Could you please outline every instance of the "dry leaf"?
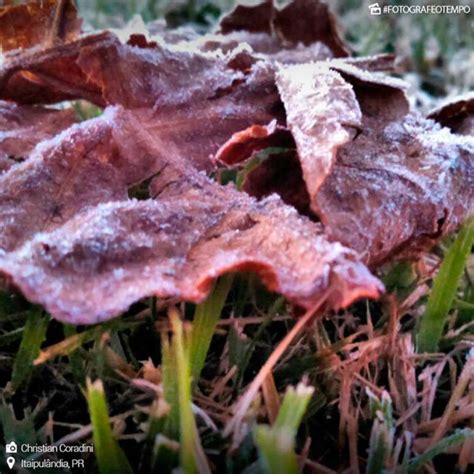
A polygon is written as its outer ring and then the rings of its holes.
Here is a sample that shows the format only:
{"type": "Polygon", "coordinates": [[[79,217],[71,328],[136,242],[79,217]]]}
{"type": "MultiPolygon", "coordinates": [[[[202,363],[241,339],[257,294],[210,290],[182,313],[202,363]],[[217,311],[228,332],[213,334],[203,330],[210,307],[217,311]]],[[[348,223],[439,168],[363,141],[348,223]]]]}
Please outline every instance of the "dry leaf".
{"type": "MultiPolygon", "coordinates": [[[[393,68],[393,57],[345,58],[317,63],[313,60],[348,55],[326,6],[316,1],[295,0],[280,11],[270,2],[238,9],[223,21],[225,33],[197,39],[192,34],[164,32],[166,40],[133,33],[124,45],[110,32],[89,35],[75,41],[6,53],[0,71],[1,98],[21,103],[47,103],[79,98],[107,107],[102,116],[73,126],[53,138],[37,144],[26,161],[0,175],[0,273],[29,299],[44,306],[55,318],[72,323],[94,323],[116,316],[140,299],[152,295],[172,300],[203,301],[214,279],[227,271],[256,271],[270,290],[282,293],[295,304],[308,308],[325,301],[325,308],[340,308],[363,296],[377,297],[383,287],[358,259],[358,255],[372,267],[400,253],[409,254],[458,226],[473,209],[472,139],[453,134],[410,110],[400,81],[365,71],[393,68]],[[267,151],[259,166],[247,170],[240,192],[231,185],[223,187],[206,176],[218,160],[236,165],[261,150],[267,151]],[[129,197],[148,188],[148,197],[140,201],[129,197]],[[238,43],[245,38],[253,49],[238,43]]],[[[437,114],[440,121],[464,116],[465,104],[437,114]]],[[[44,120],[24,117],[45,133],[44,120]]]]}
{"type": "Polygon", "coordinates": [[[455,230],[461,222],[474,212],[474,138],[461,138],[441,129],[415,112],[410,112],[403,90],[395,82],[347,66],[338,69],[354,88],[362,113],[360,133],[339,150],[333,172],[328,176],[316,198],[319,215],[329,236],[360,252],[364,256],[363,260],[373,266],[393,257],[398,253],[405,256],[416,255],[419,250],[430,246],[444,234],[455,230]]]}
{"type": "Polygon", "coordinates": [[[52,137],[61,131],[67,128],[75,122],[75,115],[73,109],[64,109],[60,110],[26,106],[19,106],[12,103],[0,101],[0,172],[10,168],[15,162],[20,161],[28,155],[38,143],[52,137]]]}
{"type": "Polygon", "coordinates": [[[106,44],[115,40],[115,36],[107,32],[86,36],[77,40],[48,47],[42,47],[11,51],[6,53],[0,66],[0,99],[9,100],[24,104],[31,104],[54,103],[74,99],[82,98],[98,105],[104,105],[100,89],[85,75],[76,63],[81,51],[90,47],[98,48],[102,44],[106,44]]]}
{"type": "MultiPolygon", "coordinates": [[[[294,196],[302,196],[300,187],[304,186],[308,192],[311,210],[321,221],[329,237],[357,251],[371,267],[397,255],[415,256],[419,250],[430,246],[444,234],[453,230],[474,211],[474,138],[459,137],[410,111],[401,82],[373,73],[369,73],[342,61],[325,63],[281,66],[277,74],[277,83],[287,114],[287,126],[294,138],[304,181],[298,181],[298,172],[291,154],[266,161],[257,182],[267,182],[266,188],[285,196],[285,200],[305,212],[306,202],[294,196]],[[286,168],[295,170],[292,178],[293,194],[283,182],[275,181],[274,176],[281,176],[282,159],[286,168]]],[[[217,157],[230,164],[245,158],[228,152],[217,157]]],[[[247,159],[253,152],[241,143],[239,148],[246,149],[247,159]]],[[[249,192],[255,193],[256,184],[246,187],[249,192]]],[[[234,138],[220,149],[232,146],[234,138]]]]}
{"type": "MultiPolygon", "coordinates": [[[[235,9],[221,19],[220,27],[223,38],[214,38],[214,47],[220,47],[229,48],[233,40],[237,44],[244,42],[250,45],[256,53],[262,53],[269,59],[287,63],[302,62],[337,57],[345,57],[349,55],[349,49],[338,33],[334,17],[329,10],[327,5],[317,0],[295,0],[289,3],[281,9],[275,7],[272,0],[265,0],[261,3],[251,6],[236,5],[235,9]]],[[[211,47],[212,41],[206,46],[211,47]]]]}
{"type": "Polygon", "coordinates": [[[230,187],[222,187],[195,170],[183,157],[169,155],[149,131],[145,115],[116,108],[108,111],[101,117],[71,128],[57,139],[42,145],[29,160],[0,177],[0,219],[9,225],[2,227],[0,270],[27,298],[46,307],[54,317],[66,322],[90,324],[115,316],[143,297],[154,295],[175,300],[202,301],[210,290],[212,281],[224,272],[241,270],[257,272],[269,289],[282,293],[299,305],[308,307],[325,298],[329,307],[339,308],[362,296],[376,297],[383,287],[348,250],[337,243],[328,242],[319,226],[300,216],[274,196],[260,202],[230,187]],[[160,191],[157,200],[136,201],[126,199],[127,188],[158,170],[163,170],[156,178],[160,191]],[[32,181],[35,193],[31,195],[32,181]]]}
{"type": "Polygon", "coordinates": [[[442,125],[448,127],[454,133],[464,135],[474,135],[474,92],[469,92],[464,95],[452,98],[431,112],[428,116],[442,125]]]}
{"type": "Polygon", "coordinates": [[[58,41],[69,41],[74,39],[80,34],[81,21],[77,16],[77,10],[72,0],[31,0],[24,4],[0,7],[0,53],[21,48],[39,47],[43,44],[58,41]]]}
{"type": "Polygon", "coordinates": [[[206,53],[196,50],[187,51],[170,45],[157,45],[150,48],[146,42],[145,47],[122,45],[112,33],[103,33],[83,38],[75,42],[46,49],[40,54],[31,54],[27,51],[20,55],[8,59],[3,70],[3,97],[24,102],[42,102],[59,101],[68,98],[82,98],[99,105],[110,104],[119,104],[129,108],[140,108],[147,107],[153,110],[156,131],[165,145],[188,155],[198,167],[209,170],[212,165],[210,158],[233,133],[253,124],[264,124],[275,118],[284,122],[284,112],[274,81],[272,69],[264,63],[248,64],[249,56],[241,53],[222,55],[218,53],[206,53]]]}

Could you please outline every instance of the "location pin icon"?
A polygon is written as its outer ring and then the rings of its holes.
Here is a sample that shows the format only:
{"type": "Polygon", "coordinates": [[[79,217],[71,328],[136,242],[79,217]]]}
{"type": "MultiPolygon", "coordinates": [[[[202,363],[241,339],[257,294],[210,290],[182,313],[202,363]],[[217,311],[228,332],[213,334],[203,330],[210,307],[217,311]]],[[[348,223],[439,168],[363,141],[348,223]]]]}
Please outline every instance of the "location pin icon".
{"type": "Polygon", "coordinates": [[[9,457],[8,457],[6,461],[8,465],[9,468],[12,469],[15,463],[15,459],[11,456],[9,457]]]}

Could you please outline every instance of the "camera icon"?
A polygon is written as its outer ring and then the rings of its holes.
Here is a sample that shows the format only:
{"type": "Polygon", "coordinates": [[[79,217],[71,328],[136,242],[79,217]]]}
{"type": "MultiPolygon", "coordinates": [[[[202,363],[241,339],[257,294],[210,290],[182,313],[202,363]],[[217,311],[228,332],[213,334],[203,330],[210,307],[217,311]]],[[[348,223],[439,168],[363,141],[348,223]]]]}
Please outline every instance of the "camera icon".
{"type": "Polygon", "coordinates": [[[381,8],[378,3],[372,3],[374,4],[368,5],[369,10],[371,15],[381,15],[382,11],[381,8]]]}
{"type": "Polygon", "coordinates": [[[11,441],[11,442],[6,444],[6,453],[10,454],[15,453],[17,453],[18,447],[17,449],[17,445],[15,441],[11,441]]]}

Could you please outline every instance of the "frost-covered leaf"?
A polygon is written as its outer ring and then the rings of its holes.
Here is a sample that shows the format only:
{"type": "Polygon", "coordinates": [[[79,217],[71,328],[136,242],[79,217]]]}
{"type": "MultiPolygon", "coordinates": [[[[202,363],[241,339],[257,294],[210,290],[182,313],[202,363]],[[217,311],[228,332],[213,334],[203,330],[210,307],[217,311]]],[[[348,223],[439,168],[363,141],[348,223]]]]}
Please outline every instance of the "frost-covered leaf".
{"type": "MultiPolygon", "coordinates": [[[[203,301],[214,279],[228,271],[249,270],[258,273],[270,290],[280,292],[296,304],[308,308],[324,299],[327,308],[341,308],[361,296],[376,297],[383,288],[358,259],[374,266],[400,253],[411,254],[457,226],[473,209],[472,138],[456,135],[409,110],[402,82],[364,70],[391,70],[393,57],[348,58],[326,6],[316,1],[296,0],[279,10],[270,1],[253,7],[240,7],[222,21],[223,33],[199,39],[187,33],[172,34],[164,25],[151,25],[161,37],[143,31],[121,35],[126,43],[110,32],[94,33],[76,40],[5,53],[0,72],[1,98],[20,103],[52,103],[79,97],[106,108],[103,116],[71,126],[49,140],[40,141],[70,124],[66,120],[43,136],[30,135],[31,142],[14,142],[30,156],[0,177],[0,273],[29,299],[45,306],[55,318],[74,323],[94,323],[117,315],[142,298],[153,295],[172,300],[203,301]],[[221,186],[205,175],[220,162],[236,165],[253,156],[254,160],[239,177],[240,192],[233,185],[221,186]],[[251,43],[256,37],[264,48],[251,43]]],[[[8,105],[44,131],[44,120],[30,114],[54,113],[26,106],[8,105]]],[[[465,105],[457,106],[437,118],[464,116],[465,105]]]]}
{"type": "Polygon", "coordinates": [[[172,149],[177,149],[199,168],[208,169],[212,166],[211,158],[222,144],[234,133],[253,124],[264,124],[274,119],[284,122],[284,111],[274,81],[273,69],[264,63],[248,64],[244,62],[250,57],[238,53],[225,56],[215,53],[206,53],[169,46],[157,45],[151,48],[131,47],[114,42],[107,46],[106,50],[90,48],[81,54],[78,63],[88,77],[93,77],[100,88],[106,104],[120,104],[128,108],[152,108],[153,112],[150,122],[155,124],[153,133],[172,149]],[[124,83],[130,83],[129,87],[123,87],[124,83]]]}
{"type": "Polygon", "coordinates": [[[282,293],[297,304],[308,307],[323,299],[333,308],[345,306],[360,296],[377,296],[382,287],[350,251],[339,244],[329,242],[318,225],[301,216],[274,196],[259,202],[231,186],[223,187],[201,174],[180,154],[173,155],[151,131],[155,125],[146,111],[129,111],[114,107],[101,117],[74,126],[54,139],[37,147],[28,161],[19,165],[0,178],[0,217],[2,221],[0,269],[3,275],[29,299],[46,307],[55,318],[72,323],[93,323],[115,316],[143,297],[154,295],[174,300],[203,301],[216,278],[226,272],[241,270],[257,272],[269,289],[282,293]],[[151,187],[156,200],[135,201],[127,198],[127,190],[132,184],[156,174],[151,187]]]}
{"type": "Polygon", "coordinates": [[[445,233],[454,231],[464,219],[474,212],[474,139],[455,136],[414,112],[410,112],[402,89],[397,84],[367,73],[346,68],[340,71],[353,87],[362,112],[361,130],[356,137],[339,150],[333,170],[323,184],[316,198],[319,215],[329,235],[361,253],[365,261],[375,265],[400,253],[408,256],[416,254],[417,250],[430,246],[445,233]]]}
{"type": "Polygon", "coordinates": [[[265,0],[252,6],[238,5],[228,14],[221,19],[220,30],[222,37],[217,37],[208,42],[208,47],[230,48],[232,42],[239,43],[244,42],[251,46],[254,52],[263,54],[271,60],[287,63],[296,63],[338,57],[344,57],[349,55],[349,50],[339,35],[334,18],[327,5],[317,0],[294,0],[280,9],[274,5],[273,0],[265,0]]]}
{"type": "Polygon", "coordinates": [[[68,98],[82,98],[99,105],[119,104],[128,108],[149,108],[155,124],[155,132],[159,134],[163,142],[185,154],[200,168],[209,170],[212,165],[210,158],[232,134],[253,124],[265,124],[274,119],[284,122],[284,111],[274,81],[273,69],[262,62],[254,64],[251,56],[241,53],[225,55],[184,49],[169,45],[159,44],[149,47],[148,42],[138,46],[123,45],[111,32],[91,35],[66,45],[59,45],[34,53],[27,50],[21,54],[8,56],[0,80],[4,85],[1,95],[5,98],[22,102],[56,102],[68,98]]]}
{"type": "MultiPolygon", "coordinates": [[[[287,113],[287,126],[294,138],[303,179],[298,181],[298,172],[292,154],[267,159],[257,181],[266,183],[265,188],[277,192],[288,202],[305,212],[305,202],[295,198],[304,186],[308,192],[312,213],[321,220],[329,237],[359,252],[364,261],[374,266],[399,254],[412,257],[421,249],[431,245],[444,234],[457,228],[461,222],[474,212],[474,143],[472,138],[455,135],[410,110],[401,82],[380,74],[370,73],[340,60],[324,63],[281,66],[277,74],[277,84],[287,113]],[[291,181],[294,191],[276,177],[281,176],[282,159],[285,167],[294,170],[291,181]]],[[[253,155],[255,139],[248,139],[248,149],[243,142],[238,145],[245,153],[231,155],[228,150],[233,144],[235,137],[220,149],[228,152],[219,156],[229,164],[253,155]]],[[[453,110],[464,119],[469,102],[464,101],[453,110]]],[[[262,195],[253,183],[246,190],[258,196],[262,195]]],[[[266,142],[274,142],[279,137],[275,133],[264,138],[266,142]]]]}
{"type": "Polygon", "coordinates": [[[114,41],[115,36],[108,32],[103,32],[86,36],[73,41],[51,45],[39,45],[35,47],[10,51],[3,55],[0,65],[0,99],[8,100],[23,104],[31,104],[54,103],[66,100],[82,98],[98,105],[104,105],[101,92],[95,83],[83,73],[77,64],[77,60],[81,52],[89,47],[97,48],[101,45],[114,41]]]}
{"type": "Polygon", "coordinates": [[[157,44],[148,48],[148,43],[143,43],[144,47],[121,44],[114,35],[108,41],[101,42],[92,47],[83,48],[77,62],[78,67],[94,82],[101,91],[106,104],[120,104],[129,108],[175,106],[212,97],[220,90],[226,91],[234,82],[243,79],[243,73],[232,69],[220,55],[183,49],[170,45],[157,44]]]}
{"type": "Polygon", "coordinates": [[[216,184],[211,184],[208,189],[193,189],[179,199],[116,202],[100,205],[77,215],[53,232],[39,234],[17,250],[0,259],[0,269],[27,298],[43,305],[56,318],[71,323],[91,324],[117,315],[142,298],[153,295],[174,300],[200,302],[206,297],[215,278],[229,271],[252,271],[257,273],[269,289],[283,294],[299,305],[309,307],[324,298],[328,307],[339,308],[362,296],[377,297],[382,287],[349,250],[338,244],[329,243],[318,226],[299,216],[293,208],[284,206],[276,197],[257,202],[242,194],[236,199],[230,199],[232,191],[226,189],[225,196],[214,194],[216,184]]]}
{"type": "Polygon", "coordinates": [[[81,21],[77,16],[77,10],[73,1],[69,0],[60,2],[56,0],[31,0],[24,4],[4,6],[0,7],[0,53],[21,48],[35,47],[44,43],[59,41],[68,41],[76,38],[80,34],[81,21]]]}
{"type": "Polygon", "coordinates": [[[470,92],[460,96],[454,97],[445,102],[430,113],[428,117],[451,129],[453,133],[464,135],[474,135],[474,92],[470,92]]]}
{"type": "Polygon", "coordinates": [[[60,110],[26,106],[19,106],[9,102],[0,101],[0,171],[7,169],[17,161],[22,159],[28,155],[39,142],[50,138],[71,125],[76,121],[73,109],[64,109],[60,110]]]}
{"type": "Polygon", "coordinates": [[[135,139],[129,138],[124,124],[118,127],[116,121],[117,112],[111,109],[102,117],[73,126],[56,137],[37,146],[27,161],[15,167],[0,177],[0,219],[2,223],[0,234],[0,250],[7,251],[14,249],[38,232],[48,231],[61,225],[80,210],[102,202],[127,198],[127,186],[133,185],[157,171],[154,167],[156,161],[135,139]]]}
{"type": "Polygon", "coordinates": [[[352,87],[336,72],[319,63],[306,64],[283,67],[278,71],[276,80],[281,97],[285,107],[287,118],[287,126],[295,140],[304,178],[310,197],[313,209],[317,207],[316,195],[320,187],[332,169],[338,148],[353,139],[360,124],[361,116],[361,111],[352,87]]]}

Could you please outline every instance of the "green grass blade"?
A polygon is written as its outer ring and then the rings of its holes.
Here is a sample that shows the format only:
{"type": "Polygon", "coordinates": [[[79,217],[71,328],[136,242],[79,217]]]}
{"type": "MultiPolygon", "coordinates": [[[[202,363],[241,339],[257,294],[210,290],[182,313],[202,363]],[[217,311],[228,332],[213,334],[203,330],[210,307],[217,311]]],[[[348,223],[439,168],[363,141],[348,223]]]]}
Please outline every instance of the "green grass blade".
{"type": "Polygon", "coordinates": [[[191,377],[190,348],[192,345],[192,336],[190,332],[186,330],[176,311],[170,311],[170,320],[173,331],[173,340],[171,346],[171,351],[176,362],[176,370],[175,377],[177,378],[180,434],[180,466],[185,474],[203,473],[210,472],[204,453],[202,449],[192,409],[191,392],[191,377]]]}
{"type": "Polygon", "coordinates": [[[164,430],[166,436],[177,441],[179,438],[179,431],[180,427],[179,422],[178,384],[176,375],[177,373],[176,361],[173,353],[168,335],[163,333],[161,342],[162,360],[161,368],[162,374],[164,397],[170,408],[170,410],[166,417],[166,422],[164,430]]]}
{"type": "Polygon", "coordinates": [[[395,426],[393,416],[392,400],[389,394],[384,390],[380,399],[368,388],[367,392],[369,399],[369,409],[374,420],[370,436],[366,474],[378,474],[384,472],[389,464],[393,450],[395,426]]]}
{"type": "Polygon", "coordinates": [[[233,280],[233,274],[228,274],[220,278],[207,300],[201,304],[197,305],[194,313],[192,335],[190,352],[191,374],[193,381],[197,382],[205,361],[217,323],[219,319],[233,280]]]}
{"type": "Polygon", "coordinates": [[[442,440],[430,449],[418,456],[417,456],[410,461],[408,472],[410,474],[415,474],[422,466],[436,457],[436,456],[445,452],[451,447],[462,443],[466,440],[474,437],[474,430],[468,428],[457,430],[457,431],[451,435],[442,439],[442,440]]]}
{"type": "Polygon", "coordinates": [[[110,420],[102,382],[99,379],[94,382],[87,381],[87,401],[93,429],[93,441],[100,474],[114,474],[119,473],[128,474],[133,472],[124,453],[119,446],[113,434],[110,424],[110,420]]]}
{"type": "Polygon", "coordinates": [[[283,429],[276,429],[263,425],[258,425],[255,430],[255,441],[258,448],[263,469],[265,473],[269,474],[281,472],[287,474],[298,474],[297,458],[294,449],[294,439],[291,435],[290,431],[283,429]]]}
{"type": "Polygon", "coordinates": [[[373,425],[370,438],[368,453],[368,459],[367,463],[366,474],[379,474],[384,472],[387,465],[387,462],[391,454],[393,438],[393,434],[389,431],[384,423],[377,419],[375,419],[373,425]]]}
{"type": "Polygon", "coordinates": [[[28,315],[25,326],[23,331],[23,335],[17,355],[16,355],[12,373],[11,384],[11,389],[15,392],[21,385],[29,380],[34,368],[33,362],[39,354],[41,345],[44,340],[49,320],[49,318],[40,308],[33,308],[28,315]]]}
{"type": "Polygon", "coordinates": [[[38,438],[34,424],[34,418],[31,413],[25,413],[22,419],[17,419],[14,410],[13,406],[2,401],[0,404],[0,425],[2,429],[4,441],[6,443],[14,441],[19,445],[24,444],[35,444],[38,442],[38,438]]]}
{"type": "Polygon", "coordinates": [[[173,353],[176,363],[177,370],[176,375],[178,383],[178,400],[180,424],[180,461],[181,467],[186,474],[198,473],[194,450],[195,438],[197,435],[191,403],[191,378],[184,339],[183,324],[177,315],[172,313],[171,316],[171,322],[174,334],[173,345],[173,353]]]}
{"type": "Polygon", "coordinates": [[[421,321],[416,338],[418,352],[436,352],[447,318],[457,291],[458,285],[464,269],[474,241],[474,219],[472,218],[465,223],[454,242],[447,252],[438,274],[434,280],[431,294],[424,314],[421,321]]]}
{"type": "Polygon", "coordinates": [[[303,418],[314,391],[313,387],[309,387],[300,382],[296,388],[289,386],[286,392],[277,417],[273,427],[277,429],[285,429],[292,433],[294,438],[303,418]]]}
{"type": "Polygon", "coordinates": [[[149,434],[151,446],[150,466],[155,468],[152,472],[171,472],[177,463],[179,454],[179,445],[176,449],[175,444],[180,436],[180,408],[178,398],[178,392],[177,367],[176,362],[170,341],[167,334],[163,333],[161,342],[162,360],[161,368],[162,374],[162,382],[166,407],[165,412],[156,418],[165,418],[159,420],[151,418],[150,421],[151,425],[149,434]]]}
{"type": "Polygon", "coordinates": [[[160,446],[155,447],[157,444],[157,440],[165,430],[166,417],[169,414],[170,408],[166,401],[162,398],[155,399],[150,408],[149,417],[147,421],[146,436],[144,443],[145,445],[142,454],[142,458],[140,462],[140,472],[150,472],[154,469],[152,468],[158,460],[160,446]]]}
{"type": "Polygon", "coordinates": [[[163,431],[160,435],[155,437],[155,466],[161,466],[165,465],[171,469],[175,463],[173,443],[179,439],[179,455],[180,467],[185,473],[210,472],[205,455],[202,449],[192,409],[191,388],[191,374],[190,351],[192,343],[192,334],[189,327],[184,326],[177,311],[172,308],[169,312],[169,318],[173,334],[171,338],[166,334],[162,334],[162,372],[164,396],[169,409],[163,431]]]}
{"type": "Polygon", "coordinates": [[[255,442],[258,448],[261,463],[265,473],[283,472],[286,474],[296,474],[298,470],[297,456],[294,450],[295,440],[298,428],[306,411],[314,390],[313,388],[301,383],[295,388],[291,387],[288,388],[279,411],[277,418],[273,426],[260,425],[255,428],[255,442]]]}
{"type": "Polygon", "coordinates": [[[143,470],[139,472],[151,472],[155,473],[168,472],[172,472],[178,458],[180,446],[178,442],[170,439],[160,433],[158,433],[155,437],[152,448],[151,461],[151,471],[143,470]]]}

